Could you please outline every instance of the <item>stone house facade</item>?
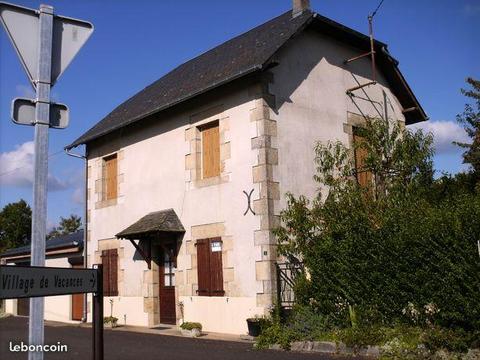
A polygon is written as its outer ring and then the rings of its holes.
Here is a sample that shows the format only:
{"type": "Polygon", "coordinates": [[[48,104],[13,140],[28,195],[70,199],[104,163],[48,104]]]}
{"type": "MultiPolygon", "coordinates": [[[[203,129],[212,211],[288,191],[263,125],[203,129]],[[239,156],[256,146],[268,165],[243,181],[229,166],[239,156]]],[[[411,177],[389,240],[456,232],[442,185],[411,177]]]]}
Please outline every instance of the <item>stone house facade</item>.
{"type": "Polygon", "coordinates": [[[105,270],[104,285],[106,289],[105,309],[109,309],[109,300],[113,298],[113,314],[122,323],[144,326],[155,326],[162,323],[178,324],[184,321],[199,321],[206,331],[240,334],[247,332],[246,318],[266,314],[276,300],[276,243],[272,231],[278,225],[280,210],[285,207],[284,193],[289,192],[311,196],[318,190],[314,180],[314,147],[317,141],[339,140],[351,146],[354,140],[353,129],[362,124],[367,116],[376,117],[385,113],[388,119],[404,125],[426,120],[426,116],[383,42],[374,42],[377,66],[376,79],[372,81],[370,56],[345,65],[345,61],[369,50],[370,42],[368,37],[312,12],[303,1],[294,1],[296,8],[181,65],[116,108],[105,118],[67,147],[69,149],[85,144],[87,160],[87,265],[103,264],[105,270]],[[367,82],[371,84],[356,91],[347,91],[367,82]]]}

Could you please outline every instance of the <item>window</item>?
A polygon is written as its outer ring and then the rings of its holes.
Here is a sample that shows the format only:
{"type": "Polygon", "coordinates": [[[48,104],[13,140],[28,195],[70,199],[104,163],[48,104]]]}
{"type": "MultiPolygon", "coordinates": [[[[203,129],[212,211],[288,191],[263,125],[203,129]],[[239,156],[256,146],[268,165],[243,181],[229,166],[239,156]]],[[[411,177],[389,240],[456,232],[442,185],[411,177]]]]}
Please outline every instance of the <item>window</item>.
{"type": "Polygon", "coordinates": [[[112,249],[108,250],[103,250],[101,255],[103,268],[103,288],[104,296],[118,296],[118,281],[117,276],[118,272],[117,267],[117,262],[118,256],[117,249],[112,249]]]}
{"type": "Polygon", "coordinates": [[[175,273],[176,269],[174,260],[174,256],[170,253],[166,251],[164,253],[164,286],[175,286],[175,273]]]}
{"type": "Polygon", "coordinates": [[[201,239],[196,241],[197,255],[198,287],[198,295],[203,296],[223,296],[224,294],[223,286],[222,245],[221,238],[209,238],[205,239],[201,239]]]}
{"type": "Polygon", "coordinates": [[[358,129],[354,128],[353,131],[353,136],[354,144],[356,145],[354,150],[355,164],[356,176],[358,184],[362,187],[367,187],[371,186],[372,182],[373,176],[372,172],[366,169],[365,168],[365,160],[367,155],[367,151],[363,148],[357,146],[366,140],[358,133],[358,129]]]}
{"type": "Polygon", "coordinates": [[[220,175],[220,148],[219,125],[218,121],[213,122],[199,128],[201,132],[202,136],[202,178],[208,178],[218,176],[220,175]]]}
{"type": "Polygon", "coordinates": [[[103,199],[106,200],[117,199],[117,156],[118,155],[114,154],[103,159],[103,176],[104,184],[103,199]]]}

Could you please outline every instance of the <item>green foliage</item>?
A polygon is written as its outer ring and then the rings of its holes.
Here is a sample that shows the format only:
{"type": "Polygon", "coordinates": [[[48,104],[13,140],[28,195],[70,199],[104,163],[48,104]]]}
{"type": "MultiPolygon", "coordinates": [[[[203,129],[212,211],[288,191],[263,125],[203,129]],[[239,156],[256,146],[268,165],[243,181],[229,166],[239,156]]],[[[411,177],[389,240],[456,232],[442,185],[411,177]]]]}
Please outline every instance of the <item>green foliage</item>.
{"type": "Polygon", "coordinates": [[[52,229],[47,237],[49,239],[57,236],[64,235],[76,232],[80,229],[82,225],[81,217],[73,214],[67,218],[61,217],[60,220],[59,226],[52,229]]]}
{"type": "Polygon", "coordinates": [[[477,178],[480,178],[480,81],[470,78],[469,78],[465,81],[472,87],[468,90],[462,88],[462,94],[473,101],[473,104],[466,104],[462,114],[457,115],[457,120],[464,128],[468,136],[472,139],[472,143],[456,143],[460,146],[467,149],[463,155],[464,163],[470,164],[477,175],[477,178]]]}
{"type": "Polygon", "coordinates": [[[197,329],[201,331],[202,330],[202,326],[200,323],[196,322],[183,322],[180,326],[180,328],[186,330],[190,330],[197,329]]]}
{"type": "MultiPolygon", "coordinates": [[[[353,157],[341,143],[318,144],[316,151],[317,180],[326,197],[311,200],[287,194],[287,207],[281,214],[282,226],[276,230],[280,253],[289,259],[301,260],[307,271],[297,279],[295,290],[297,302],[314,310],[321,319],[328,319],[328,329],[341,329],[338,336],[349,342],[361,344],[365,342],[381,339],[375,329],[401,324],[429,329],[434,326],[472,333],[480,329],[480,262],[478,256],[477,241],[480,237],[480,194],[476,192],[468,175],[453,178],[446,176],[437,181],[433,180],[431,135],[407,131],[402,134],[396,126],[388,126],[382,121],[368,120],[361,134],[366,140],[360,144],[367,152],[365,167],[374,174],[371,187],[360,188],[351,173],[353,157]]],[[[277,329],[274,333],[281,337],[295,338],[302,331],[284,332],[277,329]]]]}
{"type": "Polygon", "coordinates": [[[31,238],[31,221],[32,212],[30,207],[23,199],[15,203],[10,203],[4,206],[0,213],[0,253],[8,249],[28,244],[31,238]]]}
{"type": "Polygon", "coordinates": [[[267,348],[271,345],[276,344],[280,345],[281,348],[285,350],[290,350],[290,343],[300,338],[297,335],[277,321],[271,322],[266,322],[262,328],[261,335],[257,338],[256,345],[257,349],[263,349],[267,348]]]}
{"type": "Polygon", "coordinates": [[[113,325],[116,325],[117,321],[118,323],[118,318],[117,318],[113,316],[107,316],[109,317],[104,317],[104,324],[108,324],[109,323],[113,325]]]}
{"type": "Polygon", "coordinates": [[[429,350],[444,349],[455,352],[466,352],[470,346],[474,347],[479,345],[479,337],[480,333],[469,333],[462,329],[453,329],[437,327],[434,327],[422,335],[422,342],[429,350]]]}

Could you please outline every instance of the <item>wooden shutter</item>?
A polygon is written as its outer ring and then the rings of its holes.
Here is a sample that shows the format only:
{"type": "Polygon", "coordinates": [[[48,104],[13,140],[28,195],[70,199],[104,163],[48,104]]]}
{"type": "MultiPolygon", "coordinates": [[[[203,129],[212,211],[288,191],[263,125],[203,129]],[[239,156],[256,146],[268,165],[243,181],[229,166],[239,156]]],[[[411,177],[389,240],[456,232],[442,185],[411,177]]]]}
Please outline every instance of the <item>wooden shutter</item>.
{"type": "MultiPolygon", "coordinates": [[[[371,172],[365,169],[365,160],[368,155],[366,149],[359,147],[355,147],[354,153],[355,157],[355,164],[357,181],[361,187],[368,187],[372,185],[372,179],[373,177],[371,172]]],[[[364,137],[360,136],[357,131],[356,132],[354,128],[353,137],[355,146],[356,145],[360,144],[365,141],[364,137]]]]}
{"type": "Polygon", "coordinates": [[[223,283],[223,275],[222,252],[220,247],[220,251],[212,251],[212,244],[219,242],[221,245],[221,238],[211,238],[209,242],[210,264],[210,279],[211,287],[210,296],[224,296],[223,283]]]}
{"type": "Polygon", "coordinates": [[[111,249],[109,250],[103,250],[102,253],[103,277],[103,284],[104,296],[118,296],[118,254],[117,249],[111,249]]]}
{"type": "Polygon", "coordinates": [[[105,170],[106,192],[106,200],[115,199],[117,196],[117,156],[113,155],[105,159],[105,170]]]}
{"type": "Polygon", "coordinates": [[[196,241],[197,257],[197,263],[198,285],[198,295],[203,296],[210,296],[210,276],[209,245],[209,239],[202,239],[196,241]]]}
{"type": "Polygon", "coordinates": [[[198,295],[203,296],[224,296],[223,283],[223,276],[222,251],[216,251],[212,252],[212,243],[221,242],[221,238],[208,238],[198,240],[196,244],[197,250],[197,262],[198,284],[198,295]]]}
{"type": "Polygon", "coordinates": [[[212,125],[206,127],[202,129],[202,142],[203,178],[207,178],[216,176],[220,175],[220,147],[219,126],[217,121],[212,125]]]}

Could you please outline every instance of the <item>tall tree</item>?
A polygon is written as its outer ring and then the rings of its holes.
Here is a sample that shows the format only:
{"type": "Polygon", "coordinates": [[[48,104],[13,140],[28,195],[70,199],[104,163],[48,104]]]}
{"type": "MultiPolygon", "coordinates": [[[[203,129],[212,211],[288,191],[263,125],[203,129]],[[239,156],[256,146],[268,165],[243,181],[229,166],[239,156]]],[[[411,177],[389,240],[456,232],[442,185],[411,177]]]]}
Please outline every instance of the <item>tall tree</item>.
{"type": "Polygon", "coordinates": [[[28,244],[31,239],[31,234],[32,212],[30,207],[23,199],[15,203],[9,203],[0,211],[0,253],[8,249],[28,244]]]}
{"type": "Polygon", "coordinates": [[[76,215],[73,214],[66,218],[62,217],[61,216],[59,226],[52,229],[52,230],[47,236],[49,239],[58,236],[72,233],[78,231],[82,226],[82,222],[80,217],[76,215]]]}
{"type": "Polygon", "coordinates": [[[466,96],[469,99],[473,100],[473,103],[466,104],[462,114],[457,115],[457,120],[464,128],[468,136],[472,139],[472,143],[456,143],[467,150],[463,153],[464,163],[467,163],[471,165],[475,173],[480,176],[480,81],[469,77],[466,81],[470,86],[470,89],[462,89],[462,94],[466,96]]]}

